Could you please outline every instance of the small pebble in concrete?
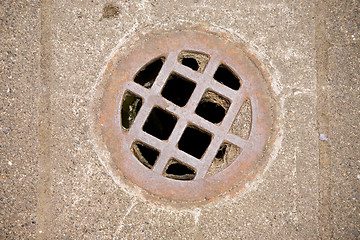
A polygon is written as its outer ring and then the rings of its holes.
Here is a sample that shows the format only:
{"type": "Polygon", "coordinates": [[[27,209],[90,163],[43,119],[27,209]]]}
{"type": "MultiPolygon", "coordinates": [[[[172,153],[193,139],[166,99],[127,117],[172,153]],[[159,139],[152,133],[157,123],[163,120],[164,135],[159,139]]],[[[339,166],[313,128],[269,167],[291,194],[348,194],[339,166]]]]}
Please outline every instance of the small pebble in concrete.
{"type": "Polygon", "coordinates": [[[325,134],[320,134],[320,136],[319,136],[321,141],[328,141],[327,135],[325,134]]]}

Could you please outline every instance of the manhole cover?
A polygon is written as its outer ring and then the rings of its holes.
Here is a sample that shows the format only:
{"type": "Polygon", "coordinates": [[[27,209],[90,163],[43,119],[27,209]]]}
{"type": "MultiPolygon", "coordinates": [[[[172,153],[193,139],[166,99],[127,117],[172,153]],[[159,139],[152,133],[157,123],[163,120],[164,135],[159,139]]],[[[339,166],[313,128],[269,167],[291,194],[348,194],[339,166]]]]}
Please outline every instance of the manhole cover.
{"type": "Polygon", "coordinates": [[[251,179],[255,169],[264,161],[259,161],[270,133],[271,119],[269,98],[265,81],[254,63],[245,55],[243,51],[213,35],[196,32],[179,32],[165,34],[161,37],[145,41],[111,67],[111,72],[104,94],[101,109],[101,124],[104,138],[112,159],[125,177],[151,194],[173,200],[188,201],[198,201],[210,199],[223,193],[243,181],[251,179]]]}

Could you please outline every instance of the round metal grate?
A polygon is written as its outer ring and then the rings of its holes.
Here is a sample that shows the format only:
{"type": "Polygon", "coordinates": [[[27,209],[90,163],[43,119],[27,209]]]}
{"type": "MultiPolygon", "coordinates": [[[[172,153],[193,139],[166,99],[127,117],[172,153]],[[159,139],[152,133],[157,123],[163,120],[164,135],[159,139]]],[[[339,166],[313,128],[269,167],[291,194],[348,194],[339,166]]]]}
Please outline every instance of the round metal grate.
{"type": "Polygon", "coordinates": [[[242,181],[250,179],[255,170],[263,161],[259,161],[270,133],[271,123],[270,102],[265,81],[255,64],[245,55],[243,51],[213,35],[197,32],[177,32],[167,34],[144,42],[129,54],[114,65],[103,97],[101,111],[101,123],[104,139],[114,161],[124,176],[134,183],[152,194],[174,200],[187,201],[199,201],[209,199],[227,191],[242,181]]]}

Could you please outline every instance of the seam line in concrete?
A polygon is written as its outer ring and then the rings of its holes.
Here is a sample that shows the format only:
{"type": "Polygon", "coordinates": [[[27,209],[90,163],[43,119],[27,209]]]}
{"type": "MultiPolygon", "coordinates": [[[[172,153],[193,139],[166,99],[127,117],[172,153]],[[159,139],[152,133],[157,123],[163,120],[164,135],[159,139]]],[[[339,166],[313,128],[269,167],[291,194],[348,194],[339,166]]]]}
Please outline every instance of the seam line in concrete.
{"type": "Polygon", "coordinates": [[[326,14],[327,6],[326,2],[319,0],[317,3],[315,9],[316,16],[315,35],[316,61],[315,69],[316,67],[317,89],[317,121],[319,137],[318,136],[319,160],[319,172],[318,176],[319,196],[319,230],[320,239],[332,239],[333,233],[331,207],[331,151],[327,136],[329,136],[329,119],[328,86],[327,80],[328,78],[328,52],[330,45],[327,39],[326,32],[326,14]]]}
{"type": "Polygon", "coordinates": [[[51,158],[51,132],[50,111],[51,105],[50,101],[51,81],[51,32],[51,1],[41,1],[40,10],[40,20],[41,24],[40,37],[40,97],[38,111],[38,139],[40,148],[39,151],[38,165],[39,171],[39,180],[37,192],[38,201],[37,212],[37,226],[36,239],[52,239],[53,225],[53,211],[51,187],[51,183],[52,179],[51,174],[52,165],[51,158]]]}

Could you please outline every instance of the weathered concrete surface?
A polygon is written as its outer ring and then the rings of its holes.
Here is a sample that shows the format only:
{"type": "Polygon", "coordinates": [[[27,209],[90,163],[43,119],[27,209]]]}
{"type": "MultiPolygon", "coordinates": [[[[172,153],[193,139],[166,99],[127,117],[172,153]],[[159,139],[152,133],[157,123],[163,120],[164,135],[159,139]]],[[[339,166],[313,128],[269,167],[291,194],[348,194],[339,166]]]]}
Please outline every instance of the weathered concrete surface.
{"type": "Polygon", "coordinates": [[[349,239],[360,236],[359,221],[359,201],[360,195],[359,191],[360,171],[360,164],[359,160],[360,150],[359,130],[360,126],[360,115],[359,108],[360,104],[359,63],[359,56],[360,52],[359,47],[353,46],[332,46],[329,50],[329,61],[330,103],[332,107],[329,112],[331,118],[329,121],[331,153],[332,159],[331,166],[332,170],[331,175],[331,207],[334,230],[334,238],[339,239],[349,239]]]}
{"type": "Polygon", "coordinates": [[[42,239],[155,239],[159,238],[190,239],[317,239],[357,239],[360,233],[359,198],[359,133],[360,129],[359,30],[359,3],[355,1],[314,2],[310,1],[193,1],[112,1],[113,11],[104,13],[105,1],[46,1],[40,2],[4,1],[0,3],[1,29],[1,116],[1,155],[0,238],[9,239],[37,238],[42,239]],[[100,75],[115,50],[126,51],[120,48],[130,41],[135,41],[141,34],[161,29],[169,29],[200,26],[211,31],[220,32],[241,43],[257,58],[268,75],[278,106],[276,140],[270,147],[272,153],[266,170],[242,191],[205,205],[180,209],[150,202],[138,197],[121,182],[108,164],[108,156],[101,148],[91,125],[91,105],[94,98],[94,89],[101,80],[100,75]]]}
{"type": "Polygon", "coordinates": [[[0,178],[1,184],[0,189],[0,239],[23,239],[36,237],[36,225],[37,191],[39,170],[37,158],[39,149],[37,139],[39,134],[37,125],[38,113],[38,95],[40,87],[38,80],[39,76],[40,22],[39,16],[40,6],[37,2],[24,2],[15,4],[9,1],[0,1],[0,34],[1,38],[0,57],[0,72],[1,76],[0,89],[0,178]]]}

